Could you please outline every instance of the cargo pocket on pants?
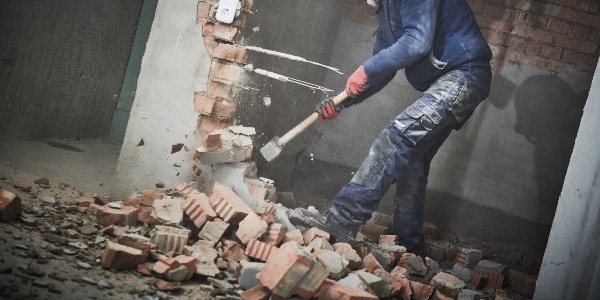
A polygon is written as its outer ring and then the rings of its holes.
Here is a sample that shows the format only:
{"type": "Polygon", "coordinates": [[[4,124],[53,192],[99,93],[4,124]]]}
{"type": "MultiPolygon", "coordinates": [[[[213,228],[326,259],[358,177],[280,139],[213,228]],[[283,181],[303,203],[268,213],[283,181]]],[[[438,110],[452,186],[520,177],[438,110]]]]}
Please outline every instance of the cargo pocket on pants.
{"type": "Polygon", "coordinates": [[[393,125],[397,129],[409,140],[415,145],[430,131],[434,129],[441,121],[442,117],[439,112],[425,102],[422,98],[418,100],[397,117],[393,125]]]}
{"type": "Polygon", "coordinates": [[[351,180],[352,183],[374,189],[377,182],[381,177],[385,167],[388,162],[389,157],[396,148],[396,144],[400,141],[400,137],[396,134],[392,133],[388,129],[384,129],[375,140],[366,159],[364,161],[351,180]]]}

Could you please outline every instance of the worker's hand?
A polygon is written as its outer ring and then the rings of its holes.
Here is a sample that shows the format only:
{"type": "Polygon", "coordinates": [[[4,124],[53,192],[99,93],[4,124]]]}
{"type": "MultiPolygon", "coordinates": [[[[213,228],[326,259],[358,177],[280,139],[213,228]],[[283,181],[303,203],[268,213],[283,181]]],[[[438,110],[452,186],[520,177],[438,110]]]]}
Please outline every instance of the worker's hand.
{"type": "Polygon", "coordinates": [[[341,105],[335,105],[332,99],[333,98],[327,98],[319,103],[316,107],[315,111],[318,113],[319,119],[320,121],[324,121],[326,119],[330,120],[336,118],[343,108],[343,106],[341,105]]]}
{"type": "Polygon", "coordinates": [[[368,86],[368,77],[362,65],[347,79],[346,91],[348,95],[352,98],[354,98],[364,91],[368,86]]]}

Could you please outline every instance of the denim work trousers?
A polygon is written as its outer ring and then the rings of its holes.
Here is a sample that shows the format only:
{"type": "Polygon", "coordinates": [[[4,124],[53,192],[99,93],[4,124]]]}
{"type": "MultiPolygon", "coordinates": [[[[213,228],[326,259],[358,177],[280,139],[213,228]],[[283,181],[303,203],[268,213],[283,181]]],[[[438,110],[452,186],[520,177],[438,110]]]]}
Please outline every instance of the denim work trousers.
{"type": "Polygon", "coordinates": [[[357,226],[365,223],[376,209],[391,184],[396,183],[397,189],[395,198],[394,225],[391,233],[399,236],[399,244],[406,247],[408,251],[425,257],[424,237],[420,230],[424,219],[424,207],[426,186],[431,162],[435,154],[453,129],[459,129],[478,105],[488,96],[491,77],[491,70],[482,68],[466,68],[449,72],[438,79],[411,105],[394,119],[378,136],[374,142],[367,157],[350,182],[335,196],[333,205],[330,210],[334,217],[340,222],[349,226],[357,226]]]}

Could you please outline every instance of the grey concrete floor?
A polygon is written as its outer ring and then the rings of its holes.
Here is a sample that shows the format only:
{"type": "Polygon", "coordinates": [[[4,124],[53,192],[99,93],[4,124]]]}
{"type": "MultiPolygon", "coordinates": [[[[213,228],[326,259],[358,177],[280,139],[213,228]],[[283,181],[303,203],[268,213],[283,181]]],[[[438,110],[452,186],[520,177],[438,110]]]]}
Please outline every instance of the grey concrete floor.
{"type": "Polygon", "coordinates": [[[20,140],[0,139],[0,175],[11,178],[15,181],[22,180],[26,174],[37,178],[46,177],[52,181],[68,184],[82,192],[87,193],[110,194],[120,151],[121,145],[99,139],[89,140],[20,140]]]}

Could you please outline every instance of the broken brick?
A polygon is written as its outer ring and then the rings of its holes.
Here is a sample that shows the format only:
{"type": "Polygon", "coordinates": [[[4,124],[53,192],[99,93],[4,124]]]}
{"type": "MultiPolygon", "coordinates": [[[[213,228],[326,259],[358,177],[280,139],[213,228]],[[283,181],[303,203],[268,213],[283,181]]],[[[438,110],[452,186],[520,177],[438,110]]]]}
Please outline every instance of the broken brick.
{"type": "Polygon", "coordinates": [[[180,224],[183,219],[183,214],[182,203],[184,200],[180,198],[176,198],[168,196],[166,196],[161,199],[154,200],[153,207],[155,209],[156,215],[161,222],[175,225],[180,224]]]}
{"type": "Polygon", "coordinates": [[[159,220],[155,210],[153,207],[142,206],[138,206],[138,211],[137,218],[139,222],[145,223],[149,225],[153,225],[162,224],[162,221],[159,220]]]}
{"type": "Polygon", "coordinates": [[[509,280],[510,286],[518,293],[526,297],[532,298],[534,294],[537,278],[537,276],[533,275],[528,275],[513,269],[509,271],[509,280]]]}
{"type": "Polygon", "coordinates": [[[487,282],[487,278],[482,277],[480,272],[473,272],[470,281],[471,283],[477,290],[482,289],[486,286],[487,282]]]}
{"type": "Polygon", "coordinates": [[[316,238],[312,241],[305,247],[310,248],[312,248],[316,250],[318,249],[334,251],[334,249],[332,245],[326,240],[322,238],[318,237],[320,238],[316,238]]]}
{"type": "Polygon", "coordinates": [[[421,257],[411,253],[407,261],[404,265],[404,267],[408,270],[409,274],[413,275],[426,276],[427,272],[427,267],[423,261],[421,257]]]}
{"type": "Polygon", "coordinates": [[[267,181],[259,179],[246,179],[248,190],[251,195],[254,199],[272,202],[275,202],[276,198],[276,189],[272,181],[267,181]]]}
{"type": "Polygon", "coordinates": [[[347,262],[344,262],[344,260],[340,254],[330,250],[319,250],[315,252],[317,260],[324,265],[328,272],[328,277],[335,280],[339,279],[345,275],[346,273],[347,262]]]}
{"type": "Polygon", "coordinates": [[[22,210],[22,206],[20,198],[15,194],[6,190],[0,189],[0,221],[7,222],[14,221],[18,219],[20,214],[22,210]]]}
{"type": "Polygon", "coordinates": [[[166,280],[157,280],[155,284],[158,290],[165,291],[169,291],[173,292],[181,290],[181,286],[179,283],[164,281],[166,280]]]}
{"type": "Polygon", "coordinates": [[[381,235],[379,238],[379,244],[396,245],[398,241],[398,236],[396,235],[381,235]]]}
{"type": "Polygon", "coordinates": [[[298,244],[291,242],[282,245],[279,251],[275,252],[267,262],[265,267],[261,272],[257,274],[257,278],[262,284],[270,289],[274,294],[284,298],[289,297],[302,279],[310,270],[315,263],[314,259],[307,255],[298,244]]]}
{"type": "MultiPolygon", "coordinates": [[[[123,205],[128,206],[138,206],[140,201],[140,198],[138,197],[128,197],[123,200],[123,205]]],[[[89,206],[89,205],[90,204],[86,205],[89,206]]]]}
{"type": "Polygon", "coordinates": [[[217,218],[212,221],[208,221],[201,230],[198,237],[202,240],[210,241],[214,246],[219,241],[229,226],[229,224],[225,222],[221,219],[217,218]]]}
{"type": "Polygon", "coordinates": [[[190,233],[190,230],[172,227],[157,225],[155,227],[155,231],[154,235],[151,240],[151,242],[155,243],[162,252],[165,253],[173,252],[175,254],[181,254],[188,241],[190,233]]]}
{"type": "Polygon", "coordinates": [[[259,272],[263,270],[266,264],[259,262],[250,262],[242,260],[238,268],[236,269],[235,276],[241,288],[245,289],[249,289],[261,285],[256,276],[259,272]]]}
{"type": "Polygon", "coordinates": [[[102,256],[101,263],[102,267],[108,269],[129,269],[136,268],[140,264],[146,263],[149,255],[141,250],[108,241],[102,256]]]}
{"type": "Polygon", "coordinates": [[[406,268],[400,266],[396,266],[390,273],[394,275],[398,275],[400,276],[407,277],[409,276],[409,272],[408,271],[406,268]]]}
{"type": "Polygon", "coordinates": [[[14,187],[20,191],[25,192],[30,192],[32,188],[31,184],[26,183],[22,182],[16,182],[18,183],[14,183],[13,186],[14,187]]]}
{"type": "Polygon", "coordinates": [[[270,244],[265,243],[257,240],[253,239],[248,242],[245,252],[245,255],[255,259],[263,261],[267,261],[272,254],[278,250],[278,248],[270,244]]]}
{"type": "Polygon", "coordinates": [[[221,133],[217,131],[210,134],[208,136],[205,141],[205,148],[209,150],[214,150],[222,147],[221,133]]]}
{"type": "Polygon", "coordinates": [[[84,196],[80,197],[75,198],[75,202],[78,207],[82,207],[89,208],[90,205],[95,203],[96,200],[93,197],[89,196],[84,196]]]}
{"type": "Polygon", "coordinates": [[[203,241],[199,241],[189,247],[191,248],[191,252],[188,256],[194,257],[196,260],[196,274],[211,277],[213,277],[220,272],[219,271],[215,263],[215,259],[217,258],[218,254],[217,250],[213,248],[211,244],[203,241]]]}
{"type": "Polygon", "coordinates": [[[316,296],[318,299],[327,300],[361,300],[380,299],[376,296],[368,293],[362,290],[355,288],[340,285],[331,280],[325,280],[320,287],[316,296]]]}
{"type": "Polygon", "coordinates": [[[389,229],[386,227],[376,224],[373,222],[369,220],[361,227],[361,231],[360,232],[364,234],[367,238],[369,240],[374,241],[378,241],[379,237],[382,235],[387,235],[389,229]]]}
{"type": "Polygon", "coordinates": [[[309,243],[314,239],[318,237],[321,237],[329,241],[330,237],[330,234],[318,228],[314,227],[305,231],[303,235],[305,243],[309,243]]]}
{"type": "Polygon", "coordinates": [[[213,98],[208,96],[208,95],[201,93],[196,93],[194,96],[194,103],[195,111],[203,115],[205,115],[210,116],[213,110],[214,105],[216,100],[213,98]]]}
{"type": "Polygon", "coordinates": [[[295,229],[286,233],[283,240],[283,243],[287,243],[288,242],[293,241],[300,245],[304,245],[304,238],[301,231],[299,229],[295,229]]]}
{"type": "Polygon", "coordinates": [[[372,254],[369,254],[363,258],[362,261],[362,268],[366,269],[367,271],[373,273],[375,270],[384,268],[381,265],[377,260],[372,254]]]}
{"type": "Polygon", "coordinates": [[[271,294],[270,290],[266,287],[262,286],[259,285],[246,290],[240,294],[241,299],[246,300],[263,300],[268,299],[271,294]]]}
{"type": "Polygon", "coordinates": [[[215,101],[212,114],[216,117],[220,119],[231,119],[234,117],[234,113],[236,108],[236,104],[234,102],[225,100],[215,101]]]}
{"type": "Polygon", "coordinates": [[[424,222],[422,225],[422,232],[425,236],[426,238],[431,240],[435,240],[438,238],[439,234],[439,232],[437,227],[435,224],[428,222],[424,222]]]}
{"type": "Polygon", "coordinates": [[[273,245],[276,246],[284,239],[286,233],[284,228],[282,224],[278,223],[272,223],[268,225],[267,231],[264,237],[261,241],[267,244],[273,245]]]}
{"type": "Polygon", "coordinates": [[[242,247],[242,246],[235,242],[230,240],[223,240],[223,253],[222,257],[224,260],[231,261],[238,261],[242,260],[246,258],[245,251],[242,247]]]}
{"type": "Polygon", "coordinates": [[[188,196],[185,201],[181,202],[181,206],[186,214],[190,217],[194,224],[197,228],[201,228],[209,221],[213,220],[217,215],[210,205],[208,201],[208,197],[203,193],[195,193],[188,196]]]}
{"type": "Polygon", "coordinates": [[[187,256],[183,255],[179,255],[173,258],[168,257],[160,254],[158,262],[153,265],[152,269],[155,273],[166,276],[169,280],[174,281],[178,281],[189,280],[193,276],[196,271],[196,262],[194,257],[187,256]],[[186,273],[181,274],[184,270],[186,273]],[[182,269],[181,267],[185,267],[182,269]]]}
{"type": "Polygon", "coordinates": [[[194,257],[183,255],[179,255],[174,258],[179,264],[180,264],[186,267],[188,272],[186,278],[185,276],[185,280],[189,280],[194,274],[196,271],[196,260],[194,257]]]}
{"type": "Polygon", "coordinates": [[[225,222],[237,224],[245,218],[251,211],[247,204],[240,198],[239,198],[231,188],[219,182],[215,182],[211,196],[209,198],[209,202],[211,206],[215,211],[225,222]]]}
{"type": "Polygon", "coordinates": [[[213,52],[213,56],[225,60],[235,62],[242,64],[247,64],[248,60],[248,51],[244,48],[235,45],[223,43],[219,43],[213,52]]]}
{"type": "Polygon", "coordinates": [[[210,69],[210,76],[228,82],[236,82],[241,79],[244,74],[245,70],[236,64],[226,63],[221,62],[217,59],[213,59],[210,69]]]}
{"type": "Polygon", "coordinates": [[[295,287],[294,291],[298,295],[303,299],[312,299],[314,295],[318,292],[319,288],[323,282],[327,277],[329,273],[325,266],[319,262],[315,262],[311,268],[295,287]]]}
{"type": "Polygon", "coordinates": [[[430,285],[434,288],[439,292],[446,296],[450,297],[453,299],[457,297],[460,290],[465,287],[465,283],[461,280],[454,276],[448,273],[440,272],[431,279],[430,285]]]}
{"type": "Polygon", "coordinates": [[[239,227],[236,232],[236,236],[241,240],[243,244],[247,244],[250,240],[254,239],[258,240],[262,238],[266,232],[268,227],[267,223],[261,219],[256,213],[251,212],[239,223],[239,227]]]}
{"type": "Polygon", "coordinates": [[[199,193],[198,191],[194,190],[194,188],[186,183],[184,181],[176,186],[174,190],[184,196],[189,196],[192,192],[199,193]]]}
{"type": "Polygon", "coordinates": [[[139,273],[148,276],[152,276],[152,274],[149,267],[147,263],[145,263],[137,265],[136,269],[138,272],[139,273]]]}
{"type": "Polygon", "coordinates": [[[212,6],[211,3],[200,1],[199,0],[197,7],[197,20],[204,19],[209,19],[209,14],[211,10],[212,6]]]}
{"type": "Polygon", "coordinates": [[[482,251],[477,249],[473,249],[459,248],[454,261],[458,264],[462,266],[464,266],[468,268],[472,268],[476,266],[481,260],[483,255],[482,256],[482,251]]]}
{"type": "Polygon", "coordinates": [[[140,200],[139,204],[145,206],[149,207],[153,207],[154,201],[157,199],[161,199],[166,193],[166,188],[158,188],[160,189],[147,190],[143,191],[140,200]]]}
{"type": "Polygon", "coordinates": [[[108,205],[100,206],[96,213],[97,223],[103,226],[115,225],[120,226],[135,226],[137,221],[137,208],[130,206],[123,206],[119,209],[115,209],[108,206],[108,205]]]}
{"type": "Polygon", "coordinates": [[[116,239],[119,244],[141,250],[145,253],[148,254],[152,249],[157,248],[155,244],[150,243],[150,239],[140,235],[130,234],[125,234],[116,239]]]}
{"type": "Polygon", "coordinates": [[[358,253],[354,250],[350,244],[344,243],[334,243],[333,246],[334,251],[342,255],[342,257],[348,261],[349,263],[349,268],[354,269],[358,268],[360,265],[362,260],[358,253]]]}
{"type": "Polygon", "coordinates": [[[238,33],[238,29],[232,26],[225,25],[218,23],[214,24],[208,23],[203,26],[202,35],[205,37],[212,37],[218,40],[229,42],[234,42],[238,33]]]}
{"type": "Polygon", "coordinates": [[[478,273],[481,277],[486,279],[486,285],[487,287],[491,287],[494,289],[502,289],[504,282],[505,277],[502,275],[490,272],[475,272],[473,273],[478,273]]]}

